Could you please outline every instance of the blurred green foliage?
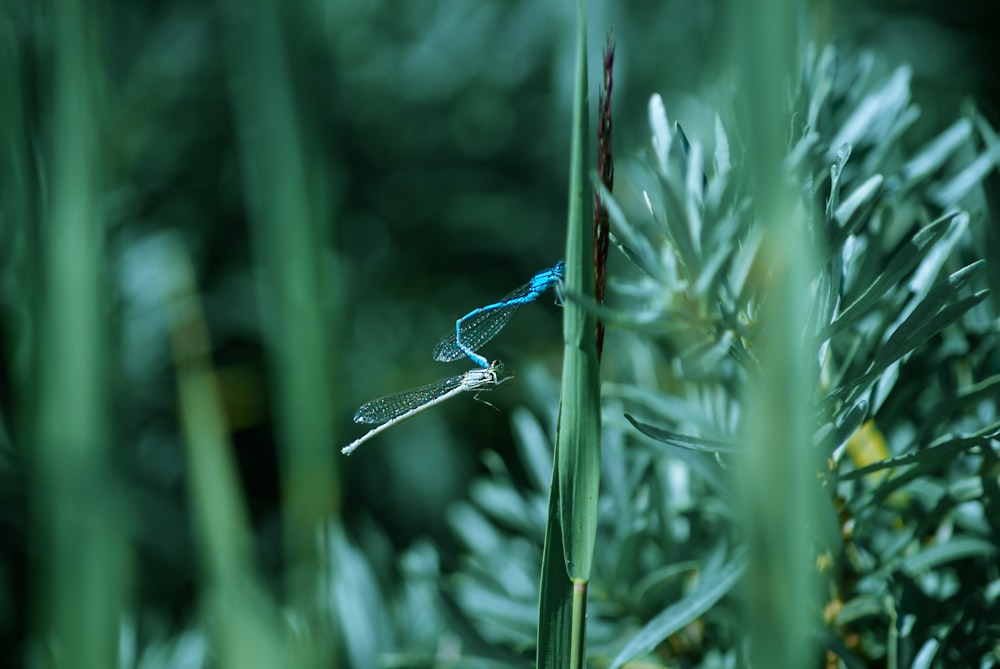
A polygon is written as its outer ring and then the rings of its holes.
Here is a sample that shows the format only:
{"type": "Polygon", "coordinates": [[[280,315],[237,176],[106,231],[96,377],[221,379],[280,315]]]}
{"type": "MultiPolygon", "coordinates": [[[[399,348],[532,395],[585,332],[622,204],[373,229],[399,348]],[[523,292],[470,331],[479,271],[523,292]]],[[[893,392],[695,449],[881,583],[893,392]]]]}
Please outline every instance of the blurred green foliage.
{"type": "MultiPolygon", "coordinates": [[[[222,524],[246,536],[247,579],[231,585],[244,602],[272,602],[244,630],[268,629],[287,656],[316,660],[326,642],[353,666],[529,662],[556,396],[560,312],[543,301],[520,314],[490,351],[518,373],[492,400],[500,412],[461,399],[385,436],[347,463],[321,462],[322,495],[286,476],[291,441],[319,434],[334,451],[355,435],[350,414],[364,400],[460,371],[430,361],[430,349],[457,315],[516,286],[563,254],[575,5],[531,2],[291,3],[273,10],[277,46],[238,32],[261,11],[256,3],[0,2],[0,298],[4,365],[0,402],[0,642],[3,664],[64,664],[57,642],[44,636],[46,614],[46,563],[93,568],[132,591],[120,632],[120,666],[202,666],[220,659],[199,565],[208,553],[184,445],[183,381],[169,305],[187,257],[212,356],[202,426],[224,421],[219,443],[235,462],[236,492],[207,484],[217,505],[246,503],[248,527],[235,514],[222,524]],[[101,460],[58,496],[36,457],[47,439],[58,463],[62,437],[88,405],[104,411],[110,436],[91,438],[101,460]],[[293,339],[268,287],[277,286],[272,245],[294,226],[304,226],[309,266],[285,265],[292,300],[301,277],[312,281],[303,339],[293,339]],[[328,523],[315,531],[317,612],[296,609],[285,503],[292,498],[328,523]],[[123,538],[134,559],[102,561],[45,540],[50,508],[79,501],[84,515],[114,508],[89,541],[113,551],[123,538]],[[70,247],[103,275],[76,281],[58,261],[59,211],[96,197],[99,251],[70,247]],[[308,431],[295,433],[284,349],[292,341],[329,347],[295,364],[312,370],[330,415],[307,410],[308,431]],[[62,69],[75,64],[89,73],[100,113],[69,142],[59,119],[88,120],[62,69]],[[85,340],[69,308],[44,317],[59,282],[75,291],[105,334],[85,340]],[[70,386],[47,352],[62,348],[100,365],[91,385],[70,386]],[[95,173],[66,182],[59,174],[92,149],[95,173]],[[93,40],[94,53],[77,53],[58,23],[93,40]],[[283,131],[302,145],[290,159],[283,131]],[[285,219],[281,201],[307,210],[285,219]],[[65,21],[82,8],[87,26],[65,21]],[[94,403],[59,398],[70,389],[94,403]],[[276,139],[261,134],[277,118],[276,139]],[[281,64],[258,81],[251,73],[281,64]]],[[[822,244],[842,275],[806,322],[817,327],[834,362],[822,368],[816,444],[843,463],[825,482],[842,506],[831,531],[842,536],[825,637],[851,667],[877,661],[926,667],[940,647],[939,662],[971,666],[987,653],[998,587],[988,559],[997,546],[995,416],[997,267],[973,262],[998,257],[995,8],[988,2],[951,3],[948,16],[930,2],[816,2],[802,8],[801,41],[844,41],[834,83],[815,52],[797,94],[793,157],[808,175],[822,244]],[[873,416],[896,474],[874,479],[886,465],[846,464],[847,438],[873,416]],[[844,127],[869,102],[875,113],[844,127]],[[983,113],[963,106],[972,94],[983,113]]],[[[664,208],[699,180],[686,166],[666,179],[649,161],[648,99],[655,92],[689,136],[675,139],[670,160],[690,160],[684,142],[701,145],[708,176],[717,177],[720,124],[733,166],[745,162],[734,117],[725,1],[666,0],[590,7],[590,45],[613,27],[618,38],[615,99],[621,214],[615,234],[629,253],[613,255],[615,325],[606,345],[604,474],[588,643],[593,656],[610,660],[640,629],[664,657],[732,667],[736,608],[729,598],[692,623],[697,606],[666,617],[670,602],[706,600],[693,575],[730,582],[737,564],[726,473],[710,459],[662,444],[692,438],[712,450],[733,437],[737,377],[753,355],[727,357],[756,335],[749,319],[761,278],[746,251],[723,245],[685,285],[663,241],[684,252],[680,229],[651,230],[640,190],[664,208]],[[713,301],[724,274],[746,280],[725,310],[713,301]],[[621,417],[635,413],[647,438],[621,417]]],[[[708,181],[704,204],[718,225],[715,241],[754,242],[737,180],[708,181]]],[[[113,610],[117,594],[81,591],[113,610]]],[[[590,72],[599,73],[599,49],[591,48],[590,72]]]]}

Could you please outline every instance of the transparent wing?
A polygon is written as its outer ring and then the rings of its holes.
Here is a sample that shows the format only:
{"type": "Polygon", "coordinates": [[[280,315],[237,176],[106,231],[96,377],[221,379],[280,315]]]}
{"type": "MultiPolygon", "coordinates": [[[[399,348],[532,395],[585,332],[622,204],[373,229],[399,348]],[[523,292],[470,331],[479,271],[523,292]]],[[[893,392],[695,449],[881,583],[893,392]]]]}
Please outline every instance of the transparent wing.
{"type": "MultiPolygon", "coordinates": [[[[497,335],[502,330],[521,303],[514,303],[481,312],[469,320],[464,322],[462,326],[462,341],[471,351],[476,351],[497,335]]],[[[433,356],[435,360],[447,362],[452,361],[465,357],[465,353],[458,345],[456,339],[456,333],[453,328],[449,335],[445,336],[435,347],[433,356]]]]}
{"type": "Polygon", "coordinates": [[[373,400],[362,405],[354,415],[354,421],[358,423],[381,424],[389,421],[417,407],[427,403],[451,391],[462,384],[466,375],[462,374],[419,387],[373,400]]]}
{"type": "MultiPolygon", "coordinates": [[[[524,303],[523,298],[531,292],[532,284],[528,283],[513,291],[492,305],[485,307],[477,314],[464,322],[461,329],[462,342],[472,351],[476,351],[497,335],[503,328],[520,305],[524,303]]],[[[449,333],[440,340],[434,349],[433,360],[448,362],[465,357],[465,353],[457,344],[454,326],[449,333]]]]}

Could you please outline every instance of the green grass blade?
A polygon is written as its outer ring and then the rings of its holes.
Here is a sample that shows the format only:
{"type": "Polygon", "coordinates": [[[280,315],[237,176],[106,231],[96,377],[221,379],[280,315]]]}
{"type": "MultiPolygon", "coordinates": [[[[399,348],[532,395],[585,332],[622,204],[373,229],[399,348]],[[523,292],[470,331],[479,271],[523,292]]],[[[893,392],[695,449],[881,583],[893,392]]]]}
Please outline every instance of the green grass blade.
{"type": "Polygon", "coordinates": [[[539,669],[564,669],[570,654],[570,647],[573,586],[566,574],[562,534],[559,524],[559,510],[558,463],[553,463],[552,480],[549,494],[548,517],[543,548],[540,588],[536,665],[539,669]]]}
{"type": "MultiPolygon", "coordinates": [[[[564,361],[556,447],[542,570],[537,657],[539,667],[582,667],[584,660],[584,624],[586,616],[586,581],[590,579],[596,537],[600,460],[599,364],[596,346],[596,320],[576,301],[567,301],[564,312],[564,361]]],[[[565,282],[568,291],[592,299],[594,294],[593,239],[588,206],[592,198],[586,197],[587,87],[585,4],[578,3],[578,28],[572,125],[565,282]]]]}
{"type": "MultiPolygon", "coordinates": [[[[557,449],[560,513],[567,570],[571,580],[589,580],[596,534],[600,457],[599,365],[596,350],[595,319],[576,301],[567,301],[564,311],[564,359],[557,449]]],[[[592,235],[589,212],[585,210],[591,199],[584,197],[586,181],[585,161],[587,141],[586,25],[582,2],[579,11],[576,85],[573,112],[566,259],[566,287],[569,292],[592,298],[594,291],[592,235]]]]}

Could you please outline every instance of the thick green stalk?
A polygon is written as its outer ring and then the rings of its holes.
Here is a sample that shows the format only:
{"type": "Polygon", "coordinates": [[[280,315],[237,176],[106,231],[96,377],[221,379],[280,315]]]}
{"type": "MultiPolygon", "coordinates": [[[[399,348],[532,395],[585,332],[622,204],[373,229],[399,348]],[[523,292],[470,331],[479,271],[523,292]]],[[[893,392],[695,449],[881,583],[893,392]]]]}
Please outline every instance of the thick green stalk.
{"type": "Polygon", "coordinates": [[[750,450],[743,476],[745,530],[751,550],[745,591],[752,663],[756,667],[799,667],[817,664],[809,642],[810,620],[817,621],[814,575],[807,529],[815,517],[812,485],[816,479],[815,453],[812,444],[815,389],[810,386],[817,360],[814,340],[803,331],[803,315],[809,312],[811,278],[816,276],[814,254],[808,240],[804,215],[794,199],[783,164],[788,127],[787,91],[792,75],[790,65],[796,61],[796,4],[790,0],[767,0],[761,3],[741,3],[734,11],[734,29],[739,47],[734,62],[739,63],[748,132],[745,169],[754,185],[758,219],[766,230],[760,253],[770,273],[755,346],[762,368],[745,390],[744,403],[748,412],[744,425],[750,450]]]}
{"type": "Polygon", "coordinates": [[[110,334],[105,270],[107,263],[102,202],[104,163],[103,65],[100,56],[100,11],[86,0],[59,0],[52,5],[55,84],[52,121],[51,190],[48,221],[42,240],[42,299],[37,357],[36,455],[40,556],[44,556],[42,631],[38,634],[51,654],[38,657],[85,668],[116,667],[120,619],[129,562],[123,535],[122,507],[109,463],[111,439],[107,342],[110,334]]]}
{"type": "Polygon", "coordinates": [[[196,289],[193,270],[184,251],[174,246],[168,250],[161,270],[170,282],[166,298],[171,320],[171,337],[175,361],[181,422],[184,434],[189,478],[188,488],[202,575],[202,602],[221,667],[246,668],[278,666],[282,655],[273,608],[257,585],[252,565],[250,528],[228,436],[218,381],[211,360],[211,348],[203,310],[196,289]]]}
{"type": "Polygon", "coordinates": [[[586,612],[588,585],[587,581],[574,581],[573,589],[569,667],[584,668],[586,657],[585,653],[586,649],[586,612]]]}
{"type": "Polygon", "coordinates": [[[252,211],[254,247],[262,272],[259,293],[270,367],[276,385],[277,421],[281,456],[288,570],[288,591],[294,605],[314,629],[306,637],[317,640],[315,649],[303,649],[304,661],[317,667],[329,664],[329,624],[316,604],[323,566],[318,550],[317,536],[323,524],[335,516],[340,494],[336,487],[331,352],[338,348],[326,316],[330,305],[327,289],[337,283],[329,272],[328,208],[322,194],[329,189],[319,156],[308,148],[317,144],[306,139],[307,126],[299,122],[296,93],[290,73],[305,21],[297,13],[305,10],[264,1],[228,4],[229,63],[237,105],[244,173],[252,211]]]}

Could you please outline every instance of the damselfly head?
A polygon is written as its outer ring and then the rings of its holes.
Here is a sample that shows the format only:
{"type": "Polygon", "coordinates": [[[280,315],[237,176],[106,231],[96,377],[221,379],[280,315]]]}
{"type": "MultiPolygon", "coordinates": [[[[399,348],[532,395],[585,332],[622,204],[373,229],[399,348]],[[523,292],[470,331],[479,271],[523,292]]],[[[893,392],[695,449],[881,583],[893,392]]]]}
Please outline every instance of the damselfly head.
{"type": "Polygon", "coordinates": [[[489,370],[493,376],[493,381],[494,385],[500,385],[514,378],[513,374],[503,375],[505,369],[503,363],[498,360],[491,363],[489,370]]]}

